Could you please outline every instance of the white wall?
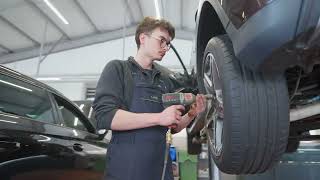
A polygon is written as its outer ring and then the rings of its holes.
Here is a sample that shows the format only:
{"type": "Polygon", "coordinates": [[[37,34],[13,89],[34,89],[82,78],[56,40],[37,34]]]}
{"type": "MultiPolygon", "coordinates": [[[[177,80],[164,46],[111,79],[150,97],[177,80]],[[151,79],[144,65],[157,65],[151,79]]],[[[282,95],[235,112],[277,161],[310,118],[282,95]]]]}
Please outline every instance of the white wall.
{"type": "MultiPolygon", "coordinates": [[[[52,76],[77,75],[81,75],[100,74],[103,68],[108,61],[114,59],[122,59],[123,55],[123,42],[122,38],[117,40],[109,41],[108,42],[92,45],[70,50],[57,53],[51,54],[47,57],[41,65],[39,75],[42,76],[52,76]]],[[[29,59],[5,65],[18,71],[34,77],[36,74],[37,66],[39,59],[38,57],[36,58],[29,59]]],[[[185,64],[189,65],[190,58],[191,52],[191,41],[183,40],[173,40],[173,43],[178,51],[185,64]]],[[[171,49],[164,58],[160,64],[166,65],[167,67],[172,68],[181,67],[179,63],[177,58],[171,49]]],[[[136,46],[133,35],[130,37],[126,38],[125,51],[124,57],[126,58],[129,56],[134,56],[136,52],[136,46]]]]}
{"type": "Polygon", "coordinates": [[[65,96],[72,100],[81,100],[85,99],[85,97],[86,87],[84,83],[80,82],[47,82],[48,85],[63,93],[65,96]]]}
{"type": "MultiPolygon", "coordinates": [[[[51,54],[42,62],[40,67],[39,76],[36,75],[39,57],[4,65],[8,67],[35,78],[38,77],[58,77],[62,78],[62,81],[43,81],[46,83],[54,87],[72,100],[79,100],[85,97],[85,91],[87,83],[94,84],[100,75],[100,74],[107,62],[113,59],[123,59],[123,38],[117,40],[109,41],[104,43],[96,44],[57,53],[51,54]]],[[[190,41],[177,39],[172,42],[176,48],[187,67],[189,65],[190,61],[192,42],[190,41]]],[[[172,69],[181,69],[181,66],[177,58],[171,49],[160,64],[172,69]]],[[[135,43],[134,36],[125,38],[125,52],[124,57],[134,56],[137,48],[135,43]]]]}

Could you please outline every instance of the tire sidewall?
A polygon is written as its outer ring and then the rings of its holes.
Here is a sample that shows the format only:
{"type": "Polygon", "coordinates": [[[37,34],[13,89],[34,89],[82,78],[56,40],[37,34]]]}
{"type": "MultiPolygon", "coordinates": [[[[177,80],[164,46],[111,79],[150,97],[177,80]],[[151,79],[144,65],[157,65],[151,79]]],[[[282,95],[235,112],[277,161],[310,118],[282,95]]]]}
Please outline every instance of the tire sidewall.
{"type": "Polygon", "coordinates": [[[230,137],[232,129],[232,120],[230,116],[232,116],[232,111],[231,113],[230,109],[224,107],[230,107],[231,105],[231,101],[230,96],[226,95],[226,90],[230,89],[228,85],[228,80],[224,75],[224,67],[223,63],[224,57],[224,53],[222,49],[221,44],[219,44],[215,38],[214,38],[209,41],[205,51],[204,58],[206,58],[208,54],[209,53],[213,53],[212,54],[215,59],[220,76],[220,80],[221,84],[223,100],[224,115],[223,126],[223,135],[221,140],[222,144],[221,155],[217,157],[213,152],[213,157],[212,157],[215,161],[217,166],[220,168],[221,164],[224,163],[231,161],[231,156],[232,142],[230,141],[231,137],[230,137]]]}

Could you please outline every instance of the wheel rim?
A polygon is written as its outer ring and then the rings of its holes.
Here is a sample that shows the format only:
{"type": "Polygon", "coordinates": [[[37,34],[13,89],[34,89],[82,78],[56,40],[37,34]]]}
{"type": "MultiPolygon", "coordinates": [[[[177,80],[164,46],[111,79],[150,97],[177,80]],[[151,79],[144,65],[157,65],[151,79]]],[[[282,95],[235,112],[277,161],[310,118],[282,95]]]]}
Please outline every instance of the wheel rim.
{"type": "Polygon", "coordinates": [[[209,141],[211,145],[213,151],[216,156],[220,156],[223,145],[222,146],[223,128],[223,123],[224,115],[223,102],[222,91],[221,80],[219,70],[217,66],[216,59],[215,59],[213,54],[212,53],[208,53],[205,58],[204,64],[203,67],[203,81],[205,90],[207,94],[212,94],[214,97],[212,101],[211,108],[209,111],[210,112],[207,117],[210,118],[207,120],[212,122],[212,126],[208,127],[209,141]]]}
{"type": "Polygon", "coordinates": [[[208,159],[209,157],[209,176],[210,180],[221,180],[221,173],[219,169],[212,158],[212,157],[209,153],[208,159]]]}

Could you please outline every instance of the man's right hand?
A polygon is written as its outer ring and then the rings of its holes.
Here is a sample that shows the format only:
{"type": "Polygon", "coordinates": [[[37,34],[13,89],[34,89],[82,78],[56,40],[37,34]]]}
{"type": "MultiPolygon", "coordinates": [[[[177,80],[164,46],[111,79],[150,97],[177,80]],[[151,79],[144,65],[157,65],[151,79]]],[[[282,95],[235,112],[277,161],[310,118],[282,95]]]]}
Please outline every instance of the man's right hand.
{"type": "Polygon", "coordinates": [[[181,117],[183,110],[184,112],[185,108],[183,105],[174,105],[167,107],[164,111],[160,113],[160,116],[159,125],[164,126],[168,126],[176,124],[181,120],[182,116],[181,117]]]}

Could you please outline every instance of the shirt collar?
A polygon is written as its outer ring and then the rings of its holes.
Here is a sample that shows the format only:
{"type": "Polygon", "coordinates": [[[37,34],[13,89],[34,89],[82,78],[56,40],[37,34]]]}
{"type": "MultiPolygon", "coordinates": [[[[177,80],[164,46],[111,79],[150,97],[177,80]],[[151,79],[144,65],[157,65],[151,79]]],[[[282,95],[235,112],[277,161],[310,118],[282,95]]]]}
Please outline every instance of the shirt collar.
{"type": "MultiPolygon", "coordinates": [[[[148,71],[148,70],[141,67],[134,58],[135,57],[130,56],[128,59],[129,63],[130,62],[137,67],[140,71],[144,72],[148,71]]],[[[155,72],[153,73],[160,73],[160,69],[159,71],[154,64],[153,62],[152,67],[152,69],[151,70],[155,72]]]]}

